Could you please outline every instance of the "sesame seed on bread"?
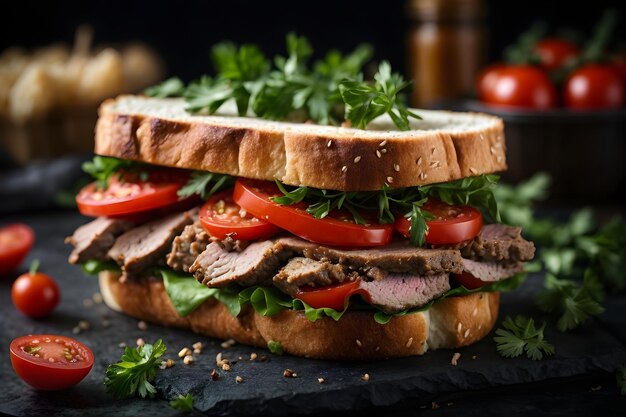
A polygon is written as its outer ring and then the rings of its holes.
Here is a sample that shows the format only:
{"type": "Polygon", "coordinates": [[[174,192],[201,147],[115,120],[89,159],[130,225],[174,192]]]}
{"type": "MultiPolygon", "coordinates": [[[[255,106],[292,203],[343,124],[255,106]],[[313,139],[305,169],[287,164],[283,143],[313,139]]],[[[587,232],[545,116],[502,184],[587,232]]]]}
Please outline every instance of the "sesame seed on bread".
{"type": "Polygon", "coordinates": [[[250,178],[268,180],[278,179],[289,185],[348,191],[380,190],[385,182],[393,187],[404,187],[451,181],[466,177],[506,170],[503,122],[497,117],[476,113],[461,113],[412,109],[424,119],[411,121],[412,131],[397,131],[386,114],[376,119],[365,130],[310,124],[269,121],[252,117],[237,117],[233,107],[225,106],[217,115],[191,115],[185,111],[185,102],[181,99],[160,99],[126,95],[105,101],[101,106],[96,130],[95,154],[133,160],[152,164],[221,173],[250,178]]]}

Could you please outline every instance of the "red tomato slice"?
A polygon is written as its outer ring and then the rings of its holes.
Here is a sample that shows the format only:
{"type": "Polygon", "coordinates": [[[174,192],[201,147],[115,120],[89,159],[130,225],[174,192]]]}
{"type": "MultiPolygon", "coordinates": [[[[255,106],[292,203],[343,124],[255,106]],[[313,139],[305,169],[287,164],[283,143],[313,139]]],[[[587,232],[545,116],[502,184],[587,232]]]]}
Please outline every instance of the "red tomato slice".
{"type": "Polygon", "coordinates": [[[34,242],[34,232],[28,225],[16,223],[2,228],[0,228],[0,276],[6,275],[18,267],[30,250],[34,242]]]}
{"type": "Polygon", "coordinates": [[[576,57],[579,53],[578,47],[570,41],[558,38],[546,38],[537,43],[534,49],[535,53],[539,56],[542,66],[549,71],[557,69],[561,67],[570,60],[576,57]]]}
{"type": "Polygon", "coordinates": [[[469,273],[465,272],[461,274],[452,274],[453,278],[461,285],[468,289],[475,289],[480,288],[490,283],[482,280],[478,278],[469,273]]]}
{"type": "Polygon", "coordinates": [[[94,356],[90,349],[76,340],[65,336],[44,334],[45,335],[31,335],[19,337],[12,341],[10,347],[10,355],[12,364],[15,371],[22,380],[37,389],[44,390],[59,390],[68,388],[80,382],[90,371],[94,362],[94,356]]]}
{"type": "Polygon", "coordinates": [[[236,181],[233,196],[234,201],[240,206],[257,217],[265,220],[302,238],[320,244],[347,246],[375,246],[386,245],[392,240],[393,226],[375,223],[366,226],[356,224],[347,217],[340,219],[328,217],[317,219],[307,212],[302,205],[283,206],[271,201],[271,197],[282,195],[276,185],[270,182],[263,181],[245,180],[240,178],[236,181]]]}
{"type": "Polygon", "coordinates": [[[176,192],[186,184],[189,177],[187,172],[172,170],[157,170],[150,173],[146,181],[141,180],[135,176],[125,176],[121,182],[116,175],[109,182],[109,187],[105,190],[98,190],[95,183],[88,184],[77,195],[76,200],[80,213],[87,216],[101,216],[120,217],[165,207],[178,203],[180,199],[176,192]]]}
{"type": "Polygon", "coordinates": [[[338,311],[344,310],[345,300],[355,294],[365,294],[365,291],[359,289],[360,280],[356,280],[323,287],[303,287],[298,289],[295,297],[301,300],[313,308],[332,308],[338,311]]]}
{"type": "MultiPolygon", "coordinates": [[[[426,243],[435,245],[446,244],[453,244],[472,239],[478,235],[482,227],[482,216],[479,210],[469,206],[459,205],[449,205],[437,200],[429,199],[422,208],[435,216],[435,220],[427,221],[428,230],[425,239],[426,243]]],[[[397,230],[406,237],[410,237],[410,220],[403,216],[398,216],[395,225],[397,230]]]]}
{"type": "Polygon", "coordinates": [[[233,195],[232,188],[214,195],[208,200],[200,210],[200,220],[203,227],[210,235],[220,239],[224,239],[231,235],[233,239],[252,240],[268,238],[280,231],[280,228],[270,223],[253,216],[245,211],[233,201],[233,195]]]}
{"type": "Polygon", "coordinates": [[[56,282],[48,275],[40,272],[32,273],[28,273],[23,274],[14,281],[11,294],[13,302],[17,309],[25,315],[32,318],[39,318],[47,316],[52,312],[59,302],[60,298],[60,291],[56,282]]]}

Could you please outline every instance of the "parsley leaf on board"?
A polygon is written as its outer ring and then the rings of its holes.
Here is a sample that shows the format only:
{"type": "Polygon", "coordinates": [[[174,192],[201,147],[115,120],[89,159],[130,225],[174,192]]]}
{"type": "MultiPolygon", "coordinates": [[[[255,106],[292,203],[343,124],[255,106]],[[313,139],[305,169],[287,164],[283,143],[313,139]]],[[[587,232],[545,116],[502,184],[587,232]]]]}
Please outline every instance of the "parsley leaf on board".
{"type": "Polygon", "coordinates": [[[537,300],[538,307],[547,313],[556,312],[561,315],[557,322],[557,328],[563,332],[574,329],[586,321],[589,316],[601,314],[604,310],[601,303],[603,296],[603,291],[597,279],[590,269],[585,274],[583,285],[581,287],[573,281],[565,279],[560,279],[550,273],[546,273],[545,284],[546,290],[540,294],[537,300]]]}
{"type": "Polygon", "coordinates": [[[175,409],[185,413],[193,411],[193,397],[191,393],[188,393],[185,397],[181,394],[174,400],[170,401],[169,404],[171,407],[175,409]]]}
{"type": "Polygon", "coordinates": [[[126,347],[120,362],[107,366],[105,380],[106,390],[110,393],[117,399],[122,399],[138,395],[145,399],[146,395],[153,399],[157,389],[152,384],[155,378],[159,365],[158,359],[165,353],[167,349],[160,338],[156,343],[143,345],[136,348],[126,347]]]}
{"type": "Polygon", "coordinates": [[[535,360],[539,360],[543,359],[544,355],[549,356],[553,355],[555,351],[554,346],[545,340],[543,333],[546,326],[545,321],[540,327],[536,327],[532,318],[523,317],[518,315],[514,320],[508,315],[503,322],[504,329],[500,328],[496,330],[496,336],[493,338],[497,345],[497,351],[501,356],[511,358],[520,356],[525,352],[528,358],[535,360]]]}
{"type": "Polygon", "coordinates": [[[143,92],[147,95],[151,97],[163,98],[168,97],[175,97],[182,96],[185,90],[185,85],[178,77],[173,77],[166,80],[160,84],[148,88],[143,92]]]}
{"type": "Polygon", "coordinates": [[[225,174],[220,174],[203,171],[196,171],[192,173],[190,178],[186,185],[179,189],[177,193],[179,197],[188,197],[197,193],[202,199],[207,199],[217,192],[233,185],[235,178],[225,174]]]}

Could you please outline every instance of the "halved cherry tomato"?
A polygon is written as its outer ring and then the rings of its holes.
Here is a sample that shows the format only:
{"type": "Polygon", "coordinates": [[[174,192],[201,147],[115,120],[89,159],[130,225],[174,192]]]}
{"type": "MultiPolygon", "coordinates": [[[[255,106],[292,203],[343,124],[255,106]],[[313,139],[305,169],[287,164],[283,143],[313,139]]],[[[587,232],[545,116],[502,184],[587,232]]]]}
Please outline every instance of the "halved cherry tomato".
{"type": "Polygon", "coordinates": [[[246,180],[240,178],[236,181],[233,196],[234,201],[240,206],[257,217],[263,219],[304,239],[321,244],[345,246],[375,246],[386,245],[391,241],[393,233],[393,225],[374,223],[367,225],[359,225],[354,223],[348,215],[344,216],[340,219],[331,217],[334,213],[322,219],[317,219],[307,212],[304,204],[287,206],[272,202],[269,198],[283,195],[274,183],[264,181],[246,180]]]}
{"type": "Polygon", "coordinates": [[[30,227],[24,224],[17,223],[0,228],[0,276],[8,274],[19,266],[30,250],[34,242],[34,232],[30,227]]]}
{"type": "Polygon", "coordinates": [[[355,294],[365,294],[365,291],[359,289],[360,280],[355,280],[333,285],[322,287],[302,287],[298,289],[295,297],[303,301],[310,306],[314,308],[332,308],[339,311],[344,310],[345,300],[355,294]]]}
{"type": "Polygon", "coordinates": [[[579,48],[573,42],[559,38],[546,38],[537,43],[534,50],[541,60],[541,64],[546,70],[551,71],[560,68],[568,61],[576,57],[579,53],[579,48]]]}
{"type": "Polygon", "coordinates": [[[452,274],[453,278],[461,285],[468,289],[475,289],[480,288],[490,283],[483,281],[469,273],[465,272],[460,274],[452,274]]]}
{"type": "Polygon", "coordinates": [[[204,205],[200,210],[199,218],[204,229],[212,236],[223,239],[231,235],[234,239],[251,240],[267,238],[280,231],[281,229],[270,223],[253,216],[248,213],[233,201],[233,190],[229,189],[212,196],[204,205]]]}
{"type": "Polygon", "coordinates": [[[564,86],[564,101],[566,106],[570,108],[583,109],[618,108],[624,105],[625,101],[624,83],[617,69],[611,65],[590,64],[581,67],[570,74],[564,86]]]}
{"type": "Polygon", "coordinates": [[[90,371],[94,362],[93,352],[83,344],[74,339],[58,335],[42,334],[44,335],[31,335],[19,337],[13,340],[10,345],[10,356],[13,367],[18,376],[27,383],[37,389],[44,390],[60,390],[68,388],[80,382],[90,371]]]}
{"type": "Polygon", "coordinates": [[[76,201],[80,213],[87,216],[98,216],[121,217],[168,206],[178,203],[180,199],[177,194],[178,190],[184,186],[188,180],[189,175],[186,171],[173,170],[157,170],[150,172],[147,180],[142,180],[136,175],[122,175],[122,181],[116,176],[110,179],[108,188],[104,190],[98,190],[95,183],[88,184],[77,194],[76,201]]]}
{"type": "MultiPolygon", "coordinates": [[[[469,206],[459,205],[449,205],[437,200],[431,199],[426,202],[422,208],[435,216],[434,220],[427,221],[428,230],[425,239],[426,243],[438,245],[441,244],[453,244],[472,239],[478,235],[482,227],[482,216],[479,210],[469,206]]],[[[410,220],[403,216],[397,216],[395,224],[396,229],[406,237],[410,237],[410,220]]]]}
{"type": "Polygon", "coordinates": [[[47,316],[51,313],[58,304],[60,299],[60,291],[58,286],[54,279],[48,275],[37,271],[31,265],[31,271],[23,274],[14,281],[11,292],[12,300],[17,309],[25,315],[32,318],[39,318],[47,316]]]}
{"type": "Polygon", "coordinates": [[[490,85],[490,89],[485,92],[483,100],[489,104],[538,109],[543,109],[555,107],[557,105],[558,97],[556,88],[542,69],[527,65],[512,65],[498,70],[496,79],[490,85]]]}

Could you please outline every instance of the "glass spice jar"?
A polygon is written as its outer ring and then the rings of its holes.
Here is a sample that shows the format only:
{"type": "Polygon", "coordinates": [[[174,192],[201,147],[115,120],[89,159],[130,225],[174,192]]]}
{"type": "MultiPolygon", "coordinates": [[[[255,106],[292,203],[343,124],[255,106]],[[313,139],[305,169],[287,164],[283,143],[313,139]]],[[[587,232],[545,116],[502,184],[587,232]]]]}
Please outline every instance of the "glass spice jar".
{"type": "Polygon", "coordinates": [[[428,106],[438,101],[463,97],[473,90],[475,77],[486,60],[486,32],[485,25],[486,5],[484,0],[409,0],[407,12],[413,23],[408,36],[408,47],[410,76],[415,82],[411,102],[415,106],[428,106]]]}

